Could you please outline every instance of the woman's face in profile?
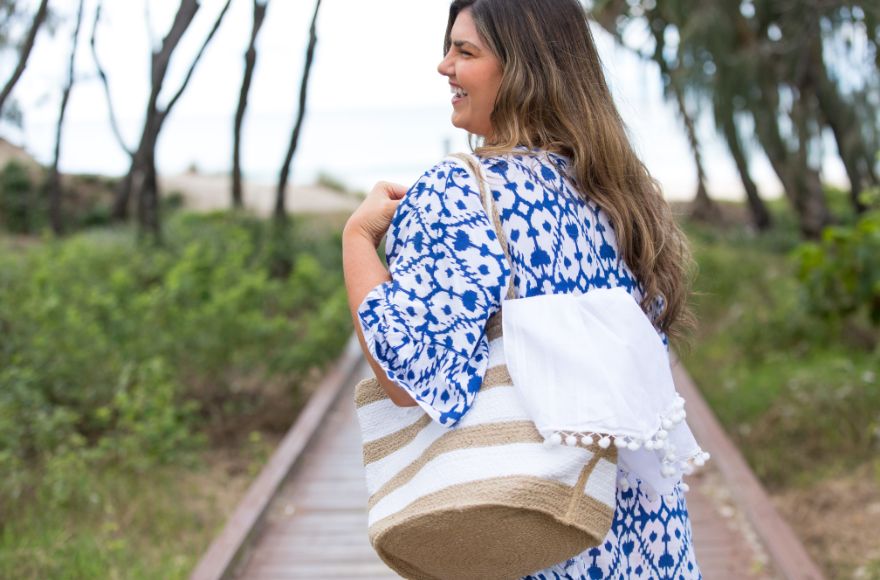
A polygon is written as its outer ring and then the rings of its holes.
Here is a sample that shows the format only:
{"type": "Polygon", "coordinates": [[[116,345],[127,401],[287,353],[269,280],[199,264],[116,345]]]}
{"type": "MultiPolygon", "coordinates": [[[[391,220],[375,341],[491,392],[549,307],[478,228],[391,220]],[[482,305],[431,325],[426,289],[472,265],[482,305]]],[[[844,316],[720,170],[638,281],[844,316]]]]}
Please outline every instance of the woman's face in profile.
{"type": "Polygon", "coordinates": [[[500,61],[488,48],[480,37],[475,26],[470,9],[466,9],[458,14],[450,33],[450,49],[438,66],[438,72],[448,78],[453,94],[452,100],[453,112],[451,121],[454,126],[484,137],[491,135],[492,131],[490,118],[501,83],[502,69],[500,61]]]}

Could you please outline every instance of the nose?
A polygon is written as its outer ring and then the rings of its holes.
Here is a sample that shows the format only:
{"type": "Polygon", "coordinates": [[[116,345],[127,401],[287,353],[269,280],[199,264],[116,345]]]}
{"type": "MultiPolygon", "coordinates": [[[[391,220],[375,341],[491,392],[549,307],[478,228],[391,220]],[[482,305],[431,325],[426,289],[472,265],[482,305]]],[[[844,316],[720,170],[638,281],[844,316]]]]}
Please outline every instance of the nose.
{"type": "Polygon", "coordinates": [[[451,51],[449,51],[440,62],[437,67],[438,73],[444,76],[451,77],[453,70],[452,64],[450,56],[451,51]]]}

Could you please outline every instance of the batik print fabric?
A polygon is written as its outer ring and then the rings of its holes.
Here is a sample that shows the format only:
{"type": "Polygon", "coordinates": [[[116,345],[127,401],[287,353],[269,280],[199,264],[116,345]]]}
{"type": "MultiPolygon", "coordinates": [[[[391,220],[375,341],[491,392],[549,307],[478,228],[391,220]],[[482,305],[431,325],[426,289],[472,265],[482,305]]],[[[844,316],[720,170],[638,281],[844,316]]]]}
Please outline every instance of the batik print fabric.
{"type": "MultiPolygon", "coordinates": [[[[452,426],[472,407],[489,362],[485,327],[489,317],[498,310],[512,274],[516,298],[555,293],[582,293],[598,288],[623,287],[639,302],[645,291],[618,254],[614,229],[605,212],[595,203],[580,196],[567,175],[569,160],[562,155],[521,149],[512,154],[479,160],[500,214],[514,268],[511,272],[492,224],[482,206],[478,181],[457,158],[448,158],[427,171],[408,192],[395,211],[386,239],[386,257],[392,279],[374,287],[360,304],[357,313],[369,351],[391,379],[404,388],[431,418],[443,425],[452,426]]],[[[602,544],[569,561],[527,577],[538,579],[621,578],[688,579],[700,577],[694,558],[685,498],[679,489],[665,497],[648,497],[635,480],[628,490],[618,489],[618,505],[612,530],[602,544]]],[[[662,310],[662,300],[654,301],[651,317],[662,310]]],[[[667,336],[659,333],[668,350],[667,336]]]]}

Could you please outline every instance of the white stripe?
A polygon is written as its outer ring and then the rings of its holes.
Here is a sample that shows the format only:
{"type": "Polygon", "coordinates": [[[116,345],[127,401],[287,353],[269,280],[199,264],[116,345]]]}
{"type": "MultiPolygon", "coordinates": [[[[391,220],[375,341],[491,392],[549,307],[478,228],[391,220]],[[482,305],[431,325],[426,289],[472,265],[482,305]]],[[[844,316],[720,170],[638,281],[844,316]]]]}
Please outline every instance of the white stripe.
{"type": "Polygon", "coordinates": [[[585,485],[584,494],[593,498],[612,508],[616,507],[616,482],[617,468],[615,464],[610,462],[603,458],[599,458],[585,485]]]}
{"type": "Polygon", "coordinates": [[[592,452],[580,447],[555,446],[549,449],[540,443],[521,443],[508,445],[475,449],[461,449],[444,454],[427,463],[409,482],[390,493],[377,503],[369,512],[369,525],[397,512],[419,498],[450,486],[499,477],[518,476],[533,476],[551,480],[574,487],[584,466],[591,458],[592,452]]]}
{"type": "Polygon", "coordinates": [[[487,369],[496,366],[506,364],[503,343],[503,336],[499,336],[499,337],[489,342],[489,354],[488,358],[489,360],[487,369]]]}
{"type": "Polygon", "coordinates": [[[364,444],[376,440],[408,427],[419,420],[425,413],[419,406],[401,407],[396,405],[389,399],[384,399],[364,406],[356,410],[364,444]]]}
{"type": "Polygon", "coordinates": [[[528,417],[521,405],[517,394],[512,391],[512,387],[497,387],[478,394],[474,405],[455,427],[451,429],[432,421],[410,442],[390,455],[366,465],[366,477],[368,490],[371,495],[400,471],[418,459],[428,446],[445,434],[453,430],[482,424],[528,420],[528,417]]]}

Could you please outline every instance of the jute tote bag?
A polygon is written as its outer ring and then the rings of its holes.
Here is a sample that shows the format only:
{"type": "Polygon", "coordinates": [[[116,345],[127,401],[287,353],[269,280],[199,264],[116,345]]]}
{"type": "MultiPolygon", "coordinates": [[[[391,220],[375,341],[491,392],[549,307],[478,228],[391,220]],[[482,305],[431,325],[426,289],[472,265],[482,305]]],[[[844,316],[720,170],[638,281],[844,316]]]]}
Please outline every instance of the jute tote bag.
{"type": "MultiPolygon", "coordinates": [[[[403,577],[419,580],[484,580],[517,578],[564,561],[601,542],[610,529],[615,507],[617,464],[617,447],[577,440],[565,445],[547,444],[533,422],[511,380],[504,354],[502,311],[488,320],[489,366],[472,408],[452,429],[432,421],[420,407],[399,407],[389,400],[375,378],[364,379],[356,386],[356,406],[363,439],[363,454],[369,498],[369,539],[383,561],[403,577]]],[[[470,157],[463,160],[477,171],[483,202],[509,260],[507,246],[492,199],[470,157]]],[[[506,296],[514,296],[512,282],[506,296]]]]}

